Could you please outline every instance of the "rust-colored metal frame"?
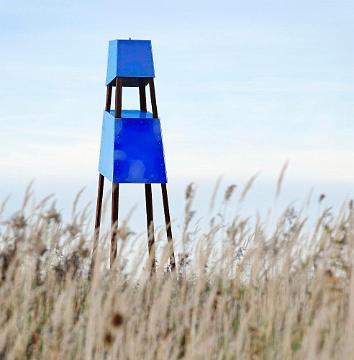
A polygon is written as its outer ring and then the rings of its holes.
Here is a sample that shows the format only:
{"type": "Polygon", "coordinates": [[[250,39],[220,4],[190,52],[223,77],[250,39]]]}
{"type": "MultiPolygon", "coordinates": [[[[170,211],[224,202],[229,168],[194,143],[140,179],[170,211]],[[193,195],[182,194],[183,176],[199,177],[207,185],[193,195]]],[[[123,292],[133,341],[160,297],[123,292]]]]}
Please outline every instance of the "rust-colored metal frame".
{"type": "MultiPolygon", "coordinates": [[[[154,272],[156,267],[155,240],[154,233],[153,208],[152,188],[151,184],[145,184],[145,197],[149,256],[151,263],[151,271],[154,272]]],[[[117,255],[117,239],[118,219],[119,197],[119,183],[112,183],[111,210],[111,226],[112,224],[111,237],[110,266],[112,266],[117,255]]],[[[161,184],[162,195],[167,239],[170,244],[170,268],[173,272],[175,268],[175,259],[169,206],[167,188],[166,184],[161,184]]],[[[114,85],[116,89],[115,94],[115,118],[120,118],[122,109],[122,93],[123,85],[122,78],[117,77],[115,80],[106,86],[106,100],[105,111],[111,111],[112,91],[114,85]]],[[[95,231],[93,249],[93,261],[99,241],[99,235],[101,220],[102,204],[104,185],[104,176],[99,174],[95,224],[95,231]]],[[[148,80],[153,118],[158,118],[158,114],[154,82],[154,78],[148,78],[148,80]]],[[[146,91],[145,87],[146,79],[142,79],[139,89],[140,111],[147,111],[146,91]]]]}

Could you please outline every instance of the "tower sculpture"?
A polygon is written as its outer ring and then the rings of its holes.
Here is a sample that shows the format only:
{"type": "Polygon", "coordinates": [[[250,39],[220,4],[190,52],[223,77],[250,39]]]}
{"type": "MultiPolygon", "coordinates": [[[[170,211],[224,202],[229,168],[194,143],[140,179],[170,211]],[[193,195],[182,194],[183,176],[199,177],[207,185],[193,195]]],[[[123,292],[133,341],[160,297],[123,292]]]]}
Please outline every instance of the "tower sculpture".
{"type": "Polygon", "coordinates": [[[170,268],[174,270],[175,264],[167,188],[167,180],[161,131],[161,126],[157,108],[154,80],[155,75],[151,44],[150,40],[130,40],[113,40],[109,42],[108,62],[106,82],[106,102],[103,118],[101,142],[99,161],[99,174],[95,226],[95,237],[93,249],[94,255],[98,245],[101,220],[102,201],[104,186],[104,177],[112,182],[111,205],[111,221],[112,225],[110,259],[111,266],[117,254],[118,206],[120,183],[140,183],[145,185],[145,195],[149,257],[152,261],[152,267],[155,267],[155,247],[153,213],[152,184],[161,184],[167,239],[170,243],[170,268]],[[134,87],[139,88],[140,110],[122,110],[122,92],[124,87],[134,87]],[[152,112],[147,112],[146,87],[149,86],[152,112]],[[115,107],[111,110],[112,93],[115,88],[115,107]]]}

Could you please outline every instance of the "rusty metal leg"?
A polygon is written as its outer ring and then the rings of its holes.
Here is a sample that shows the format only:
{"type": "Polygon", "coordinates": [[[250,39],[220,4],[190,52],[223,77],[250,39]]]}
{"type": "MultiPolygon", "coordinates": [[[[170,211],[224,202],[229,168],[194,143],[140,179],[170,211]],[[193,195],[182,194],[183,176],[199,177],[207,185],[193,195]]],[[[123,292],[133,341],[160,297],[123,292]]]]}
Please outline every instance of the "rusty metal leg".
{"type": "Polygon", "coordinates": [[[112,183],[112,197],[111,222],[112,226],[111,235],[111,241],[110,262],[110,267],[112,267],[114,261],[117,255],[117,238],[118,218],[118,214],[119,192],[119,183],[112,183]]]}
{"type": "Polygon", "coordinates": [[[155,255],[155,244],[154,233],[153,212],[152,191],[151,184],[145,184],[145,191],[146,207],[147,223],[148,245],[149,257],[151,261],[151,272],[155,271],[156,262],[155,255]]]}
{"type": "Polygon", "coordinates": [[[115,118],[121,118],[122,104],[122,79],[118,77],[116,79],[116,84],[115,103],[115,118]]]}
{"type": "Polygon", "coordinates": [[[154,79],[152,77],[149,82],[150,91],[150,95],[152,108],[153,118],[158,118],[158,113],[156,100],[156,96],[154,83],[154,79]]]}
{"type": "Polygon", "coordinates": [[[163,203],[164,213],[165,219],[166,231],[167,235],[167,239],[170,244],[171,251],[170,258],[170,264],[171,270],[172,272],[175,268],[175,259],[173,243],[172,232],[170,215],[168,197],[167,188],[166,184],[161,184],[163,203]]]}
{"type": "Polygon", "coordinates": [[[139,86],[139,92],[140,106],[140,110],[146,112],[147,110],[146,93],[145,89],[145,85],[141,84],[139,86]]]}
{"type": "Polygon", "coordinates": [[[101,222],[102,202],[104,187],[104,176],[101,174],[99,174],[98,185],[97,200],[96,207],[95,226],[94,235],[94,239],[92,253],[91,270],[92,270],[94,266],[94,262],[96,254],[99,238],[100,226],[101,222]]]}
{"type": "Polygon", "coordinates": [[[112,84],[108,84],[110,85],[107,85],[106,96],[106,100],[105,111],[108,111],[109,112],[111,108],[112,92],[112,84]]]}
{"type": "Polygon", "coordinates": [[[99,235],[101,220],[102,202],[104,186],[104,176],[101,174],[99,174],[98,187],[97,200],[96,207],[95,228],[95,232],[93,250],[94,254],[97,248],[99,235]]]}

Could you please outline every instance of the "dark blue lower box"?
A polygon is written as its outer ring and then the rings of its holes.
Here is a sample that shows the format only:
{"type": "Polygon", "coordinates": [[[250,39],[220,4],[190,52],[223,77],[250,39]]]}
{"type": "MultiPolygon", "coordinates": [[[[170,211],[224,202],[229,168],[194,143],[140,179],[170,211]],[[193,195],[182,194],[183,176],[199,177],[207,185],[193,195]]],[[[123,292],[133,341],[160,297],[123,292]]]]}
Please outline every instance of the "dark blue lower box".
{"type": "Polygon", "coordinates": [[[114,110],[110,112],[105,111],[103,119],[101,144],[99,164],[99,172],[111,181],[117,183],[167,183],[167,180],[161,131],[160,120],[152,117],[152,113],[132,110],[123,110],[120,118],[114,118],[114,110]]]}

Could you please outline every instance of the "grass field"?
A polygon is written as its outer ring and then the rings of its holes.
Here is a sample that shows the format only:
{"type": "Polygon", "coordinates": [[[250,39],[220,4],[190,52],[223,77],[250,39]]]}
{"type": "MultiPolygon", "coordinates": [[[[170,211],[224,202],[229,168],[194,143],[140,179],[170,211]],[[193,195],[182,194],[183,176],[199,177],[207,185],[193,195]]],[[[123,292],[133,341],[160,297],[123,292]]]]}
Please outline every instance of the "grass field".
{"type": "MultiPolygon", "coordinates": [[[[0,359],[300,359],[351,359],[354,355],[354,280],[353,272],[354,218],[353,202],[347,201],[338,213],[332,213],[330,209],[323,209],[314,227],[309,230],[302,214],[290,207],[280,216],[273,231],[268,231],[262,218],[252,223],[237,214],[229,220],[222,216],[217,216],[210,220],[210,228],[201,234],[195,232],[191,225],[193,189],[190,185],[186,192],[184,228],[175,240],[183,244],[183,252],[177,254],[177,272],[168,272],[168,248],[159,251],[157,273],[150,277],[144,248],[131,247],[134,240],[127,227],[119,228],[119,255],[113,268],[108,271],[108,234],[101,234],[100,244],[105,244],[97,254],[94,268],[90,272],[92,239],[92,228],[86,224],[87,215],[85,210],[79,212],[75,201],[71,222],[64,222],[49,198],[33,205],[28,192],[22,209],[9,219],[1,218],[0,255],[0,359]]],[[[223,207],[233,201],[233,187],[229,187],[224,194],[223,207]]]]}

